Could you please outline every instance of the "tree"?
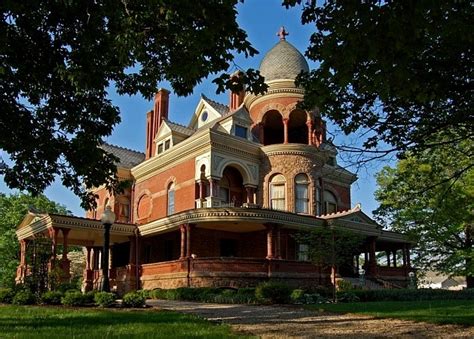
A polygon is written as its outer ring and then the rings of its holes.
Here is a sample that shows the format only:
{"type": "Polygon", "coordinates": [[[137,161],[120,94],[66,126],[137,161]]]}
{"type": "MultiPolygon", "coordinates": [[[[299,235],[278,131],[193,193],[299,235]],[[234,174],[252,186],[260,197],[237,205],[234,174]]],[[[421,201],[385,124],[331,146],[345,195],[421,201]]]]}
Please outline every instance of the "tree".
{"type": "Polygon", "coordinates": [[[448,129],[457,131],[457,138],[445,141],[454,143],[474,137],[473,90],[473,49],[474,36],[470,30],[474,19],[474,8],[470,1],[381,1],[377,0],[357,1],[318,1],[284,0],[283,4],[288,7],[302,3],[302,23],[315,25],[306,56],[320,64],[318,68],[300,76],[297,82],[305,88],[304,107],[309,108],[319,107],[322,115],[330,118],[347,134],[359,131],[364,140],[362,149],[349,144],[342,149],[356,151],[364,150],[371,157],[378,157],[391,152],[417,151],[437,147],[438,143],[429,137],[448,129]]]}
{"type": "Polygon", "coordinates": [[[43,213],[48,213],[71,214],[65,207],[48,199],[45,195],[39,195],[34,197],[28,194],[16,194],[6,195],[0,192],[0,286],[8,286],[14,283],[16,269],[19,263],[19,243],[15,233],[17,225],[20,223],[30,208],[43,213]]]}
{"type": "Polygon", "coordinates": [[[341,266],[346,265],[353,262],[354,255],[359,253],[364,240],[362,236],[353,232],[339,228],[333,227],[327,228],[313,229],[309,231],[303,231],[296,234],[295,239],[299,244],[303,244],[307,246],[307,255],[309,260],[322,269],[331,268],[332,273],[333,299],[336,300],[336,273],[341,266]]]}
{"type": "MultiPolygon", "coordinates": [[[[115,163],[116,158],[99,147],[120,120],[119,109],[113,105],[108,96],[109,86],[113,85],[120,94],[141,94],[148,99],[154,94],[160,81],[168,80],[178,95],[186,95],[192,92],[193,87],[208,75],[228,70],[234,59],[234,54],[242,53],[249,57],[257,53],[248,41],[246,34],[236,22],[236,0],[202,0],[190,1],[156,0],[135,1],[131,0],[103,1],[43,1],[35,2],[1,1],[0,6],[2,17],[0,24],[0,148],[6,152],[12,163],[1,161],[0,171],[8,186],[37,194],[42,192],[58,175],[64,185],[81,197],[84,209],[95,205],[95,198],[89,189],[104,184],[110,189],[119,189],[115,163]]],[[[248,84],[247,88],[256,93],[267,88],[258,72],[250,69],[237,78],[224,73],[215,80],[221,90],[226,87],[237,90],[248,84]]]]}
{"type": "MultiPolygon", "coordinates": [[[[465,275],[468,288],[474,288],[474,253],[473,246],[474,224],[474,167],[469,165],[474,155],[474,140],[465,140],[454,145],[447,144],[432,151],[426,151],[400,160],[395,168],[385,167],[377,176],[378,188],[375,198],[380,202],[380,206],[374,213],[379,221],[394,230],[407,233],[417,244],[414,250],[414,265],[424,270],[435,270],[452,275],[465,275]]],[[[444,139],[437,139],[441,145],[444,139]]]]}

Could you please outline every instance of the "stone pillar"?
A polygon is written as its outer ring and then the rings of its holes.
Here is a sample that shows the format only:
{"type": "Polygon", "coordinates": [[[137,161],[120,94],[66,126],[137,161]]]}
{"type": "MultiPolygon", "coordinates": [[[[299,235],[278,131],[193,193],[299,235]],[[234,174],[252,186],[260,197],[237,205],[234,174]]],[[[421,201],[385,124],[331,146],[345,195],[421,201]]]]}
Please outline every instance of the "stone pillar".
{"type": "Polygon", "coordinates": [[[267,254],[266,259],[272,259],[274,258],[273,243],[273,232],[274,226],[272,225],[266,225],[267,235],[267,254]]]}
{"type": "Polygon", "coordinates": [[[83,283],[82,288],[85,292],[89,291],[93,289],[93,254],[92,247],[88,246],[87,248],[86,246],[86,265],[83,276],[83,283]]]}
{"type": "Polygon", "coordinates": [[[306,124],[308,128],[308,145],[312,145],[313,144],[312,141],[312,136],[313,124],[311,120],[308,120],[306,123],[306,124]]]}
{"type": "Polygon", "coordinates": [[[210,188],[209,196],[212,197],[217,197],[218,195],[219,187],[218,180],[213,178],[212,178],[210,180],[209,178],[210,188]]]}
{"type": "Polygon", "coordinates": [[[284,144],[287,144],[288,142],[288,124],[289,120],[288,118],[284,118],[283,120],[284,134],[284,144]]]}
{"type": "Polygon", "coordinates": [[[186,225],[182,224],[184,225],[180,225],[180,255],[179,259],[184,259],[186,256],[186,247],[187,249],[186,240],[186,225]]]}

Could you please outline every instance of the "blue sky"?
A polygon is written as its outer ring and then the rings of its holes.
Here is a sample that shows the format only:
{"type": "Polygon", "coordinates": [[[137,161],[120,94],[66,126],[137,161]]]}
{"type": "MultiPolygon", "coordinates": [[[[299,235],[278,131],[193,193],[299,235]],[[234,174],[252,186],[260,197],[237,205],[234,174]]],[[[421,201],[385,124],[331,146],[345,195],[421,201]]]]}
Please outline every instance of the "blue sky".
{"type": "MultiPolygon", "coordinates": [[[[286,39],[303,53],[308,46],[309,38],[314,28],[310,25],[302,26],[300,19],[301,9],[297,7],[288,10],[283,7],[280,0],[246,0],[244,4],[238,4],[238,22],[247,33],[251,44],[261,53],[250,59],[246,59],[242,56],[237,56],[236,65],[242,68],[258,68],[261,61],[266,52],[278,42],[277,32],[282,25],[289,33],[286,39]]],[[[111,88],[110,97],[115,105],[120,107],[122,122],[116,126],[114,132],[106,141],[110,143],[140,151],[145,151],[145,124],[146,112],[152,108],[152,102],[146,100],[139,96],[117,96],[111,88]]],[[[172,93],[170,99],[169,119],[182,124],[188,124],[202,93],[214,100],[228,104],[228,94],[215,95],[216,87],[210,81],[215,77],[211,75],[196,87],[193,94],[187,97],[178,97],[172,93]]],[[[374,175],[380,168],[381,163],[373,163],[356,173],[360,179],[353,185],[352,194],[352,206],[360,202],[364,211],[368,214],[378,206],[373,196],[376,187],[374,175]]],[[[76,215],[83,216],[85,212],[81,209],[79,200],[71,191],[56,183],[47,189],[45,193],[50,199],[63,204],[76,215]]],[[[337,134],[335,142],[346,141],[350,139],[337,134]]],[[[1,192],[9,192],[2,179],[0,186],[1,192]]],[[[167,83],[161,83],[160,87],[171,89],[167,83]]],[[[316,64],[309,62],[310,68],[316,68],[316,64]]],[[[229,71],[236,70],[233,66],[229,71]]]]}

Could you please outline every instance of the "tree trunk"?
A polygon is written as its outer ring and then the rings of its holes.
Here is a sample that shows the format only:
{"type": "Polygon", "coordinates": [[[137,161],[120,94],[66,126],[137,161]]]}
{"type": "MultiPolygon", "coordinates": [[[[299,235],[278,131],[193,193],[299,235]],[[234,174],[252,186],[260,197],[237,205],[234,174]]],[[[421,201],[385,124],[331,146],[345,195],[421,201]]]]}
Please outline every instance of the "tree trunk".
{"type": "MultiPolygon", "coordinates": [[[[468,252],[468,255],[465,261],[467,274],[466,278],[466,282],[467,288],[474,288],[474,267],[472,257],[471,257],[468,252]]],[[[465,247],[468,251],[472,251],[473,241],[472,237],[473,225],[468,224],[465,228],[465,236],[466,240],[465,243],[465,247]]]]}

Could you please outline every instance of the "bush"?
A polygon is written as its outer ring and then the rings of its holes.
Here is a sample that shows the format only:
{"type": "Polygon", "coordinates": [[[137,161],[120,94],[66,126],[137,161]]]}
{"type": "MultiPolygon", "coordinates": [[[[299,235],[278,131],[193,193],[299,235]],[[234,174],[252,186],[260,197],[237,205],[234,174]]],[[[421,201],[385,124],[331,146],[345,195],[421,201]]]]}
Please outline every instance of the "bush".
{"type": "Polygon", "coordinates": [[[139,291],[135,291],[140,294],[146,299],[150,299],[152,298],[151,295],[153,291],[149,290],[137,290],[139,291]]]}
{"type": "Polygon", "coordinates": [[[276,303],[290,303],[291,288],[283,283],[273,282],[269,281],[271,282],[266,282],[262,283],[257,286],[255,291],[255,295],[257,299],[265,302],[276,303]]]}
{"type": "Polygon", "coordinates": [[[11,303],[15,294],[14,290],[10,288],[0,288],[0,303],[11,303]]]}
{"type": "Polygon", "coordinates": [[[64,295],[62,292],[58,291],[46,291],[41,297],[42,304],[43,303],[49,305],[60,305],[61,303],[61,299],[64,295]]]}
{"type": "Polygon", "coordinates": [[[338,296],[338,301],[341,302],[347,302],[349,303],[356,302],[360,301],[360,299],[355,293],[351,292],[345,292],[338,296]]]}
{"type": "Polygon", "coordinates": [[[34,294],[31,291],[27,290],[19,290],[15,295],[12,300],[12,304],[17,305],[31,305],[36,303],[36,298],[34,294]]]}
{"type": "Polygon", "coordinates": [[[344,292],[349,291],[353,289],[352,283],[350,281],[344,280],[338,280],[337,283],[337,291],[344,292]]]}
{"type": "Polygon", "coordinates": [[[85,293],[84,294],[84,303],[87,304],[91,304],[95,303],[95,295],[101,292],[97,291],[98,290],[92,290],[85,293]]]}
{"type": "Polygon", "coordinates": [[[304,295],[304,290],[300,289],[296,289],[292,291],[290,297],[292,302],[295,303],[299,304],[303,303],[304,295]]]}
{"type": "Polygon", "coordinates": [[[84,306],[87,302],[87,297],[80,292],[81,291],[76,291],[72,290],[65,293],[64,297],[61,298],[61,303],[66,306],[84,306]]]}
{"type": "Polygon", "coordinates": [[[145,304],[145,299],[142,294],[141,294],[137,292],[130,292],[126,294],[125,294],[123,298],[123,305],[126,307],[135,307],[133,308],[143,307],[145,304]]]}
{"type": "Polygon", "coordinates": [[[94,298],[95,304],[100,307],[105,307],[103,308],[112,307],[115,303],[116,297],[114,293],[106,292],[97,292],[99,293],[95,293],[94,298]]]}

